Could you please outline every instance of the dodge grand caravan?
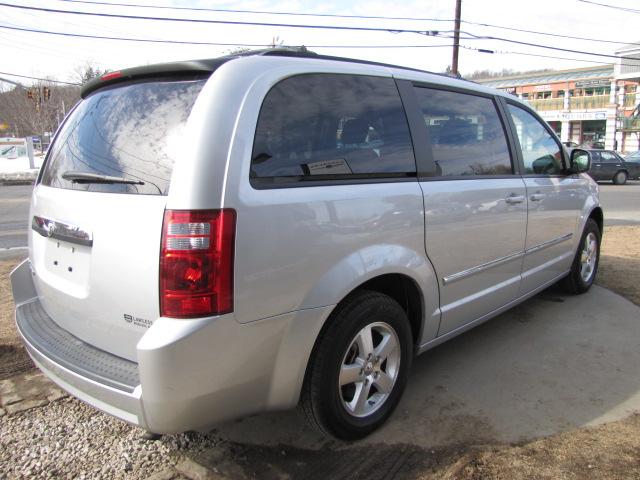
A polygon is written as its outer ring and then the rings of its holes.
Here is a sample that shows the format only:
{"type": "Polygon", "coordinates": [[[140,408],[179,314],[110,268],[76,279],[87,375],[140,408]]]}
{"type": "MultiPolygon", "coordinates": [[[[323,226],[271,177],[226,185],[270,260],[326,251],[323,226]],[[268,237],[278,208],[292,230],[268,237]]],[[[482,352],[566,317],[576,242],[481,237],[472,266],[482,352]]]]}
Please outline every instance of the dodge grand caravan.
{"type": "Polygon", "coordinates": [[[323,431],[341,438],[360,438],[378,427],[393,413],[407,381],[413,357],[508,309],[559,280],[572,294],[588,291],[596,276],[603,219],[596,184],[584,173],[590,166],[585,152],[576,148],[569,156],[554,133],[527,105],[510,95],[465,81],[405,68],[318,55],[302,50],[275,49],[206,60],[149,66],[110,73],[84,86],[81,100],[58,131],[34,187],[30,210],[29,258],[11,273],[17,324],[28,351],[40,369],[68,392],[101,410],[155,433],[204,430],[219,422],[262,411],[292,408],[298,404],[323,431]]]}

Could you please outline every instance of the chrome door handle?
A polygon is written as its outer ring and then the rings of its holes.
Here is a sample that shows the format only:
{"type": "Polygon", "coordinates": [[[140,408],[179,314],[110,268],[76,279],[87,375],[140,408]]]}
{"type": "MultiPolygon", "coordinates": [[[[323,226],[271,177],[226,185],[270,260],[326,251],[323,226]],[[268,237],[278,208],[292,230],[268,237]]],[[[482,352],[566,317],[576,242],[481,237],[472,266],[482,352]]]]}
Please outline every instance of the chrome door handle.
{"type": "Polygon", "coordinates": [[[509,195],[505,200],[506,203],[512,205],[512,204],[516,204],[524,202],[525,198],[524,196],[513,195],[509,195]]]}
{"type": "Polygon", "coordinates": [[[543,200],[546,196],[545,194],[537,193],[536,194],[532,194],[530,198],[532,202],[533,201],[539,201],[543,200]]]}

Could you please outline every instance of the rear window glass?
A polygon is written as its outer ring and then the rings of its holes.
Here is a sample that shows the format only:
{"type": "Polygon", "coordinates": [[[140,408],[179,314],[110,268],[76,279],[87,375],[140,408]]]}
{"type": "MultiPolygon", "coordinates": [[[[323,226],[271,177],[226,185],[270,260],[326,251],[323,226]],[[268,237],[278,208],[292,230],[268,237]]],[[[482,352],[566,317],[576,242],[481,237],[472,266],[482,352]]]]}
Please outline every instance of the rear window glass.
{"type": "Polygon", "coordinates": [[[415,176],[416,168],[407,121],[394,79],[363,76],[327,74],[308,74],[288,78],[277,84],[266,96],[260,112],[254,144],[251,166],[252,183],[289,183],[298,181],[379,177],[385,178],[415,176]]]}
{"type": "Polygon", "coordinates": [[[190,80],[186,81],[158,81],[130,84],[97,92],[81,102],[66,121],[57,137],[43,171],[42,184],[58,188],[118,193],[167,195],[174,162],[185,148],[182,134],[188,117],[198,95],[206,80],[190,80]],[[106,176],[125,180],[129,183],[100,179],[106,176]]]}

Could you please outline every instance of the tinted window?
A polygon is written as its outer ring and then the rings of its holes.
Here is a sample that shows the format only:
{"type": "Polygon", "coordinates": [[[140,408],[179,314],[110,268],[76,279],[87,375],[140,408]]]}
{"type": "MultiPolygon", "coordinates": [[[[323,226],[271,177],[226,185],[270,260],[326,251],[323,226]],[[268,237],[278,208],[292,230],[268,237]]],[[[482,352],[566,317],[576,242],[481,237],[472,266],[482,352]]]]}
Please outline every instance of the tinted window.
{"type": "Polygon", "coordinates": [[[515,125],[523,157],[524,165],[526,174],[545,174],[549,175],[562,173],[564,169],[563,166],[561,147],[539,120],[526,111],[513,105],[509,105],[509,110],[515,125]]]}
{"type": "Polygon", "coordinates": [[[80,103],[67,120],[51,148],[51,153],[43,172],[42,183],[49,186],[70,189],[124,193],[167,194],[174,161],[181,156],[185,146],[181,135],[192,107],[205,80],[190,81],[156,82],[136,83],[96,92],[80,103]],[[120,177],[145,183],[138,185],[81,183],[64,179],[65,172],[77,172],[120,177]]]}
{"type": "Polygon", "coordinates": [[[438,175],[445,176],[488,175],[512,174],[512,168],[509,150],[503,126],[499,118],[494,102],[488,98],[454,92],[425,88],[416,88],[416,95],[428,129],[438,175]]]}
{"type": "Polygon", "coordinates": [[[593,152],[589,152],[591,156],[592,162],[601,162],[601,160],[600,153],[595,151],[591,151],[593,152]]]}
{"type": "Polygon", "coordinates": [[[295,76],[284,80],[271,89],[264,101],[259,116],[251,163],[251,178],[286,182],[339,177],[350,178],[375,174],[385,177],[415,175],[416,168],[406,118],[395,83],[391,78],[325,74],[295,76]]]}

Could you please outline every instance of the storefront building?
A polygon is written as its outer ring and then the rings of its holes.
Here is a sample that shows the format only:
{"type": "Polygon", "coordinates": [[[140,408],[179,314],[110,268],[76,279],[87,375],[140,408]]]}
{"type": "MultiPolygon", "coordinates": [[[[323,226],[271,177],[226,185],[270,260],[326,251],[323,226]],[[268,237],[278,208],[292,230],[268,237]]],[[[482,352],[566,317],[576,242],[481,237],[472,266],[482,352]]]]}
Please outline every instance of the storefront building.
{"type": "Polygon", "coordinates": [[[640,150],[640,45],[630,45],[619,50],[615,53],[626,58],[616,64],[524,75],[477,80],[478,82],[507,92],[527,101],[556,132],[564,143],[617,150],[623,153],[640,150]]]}

